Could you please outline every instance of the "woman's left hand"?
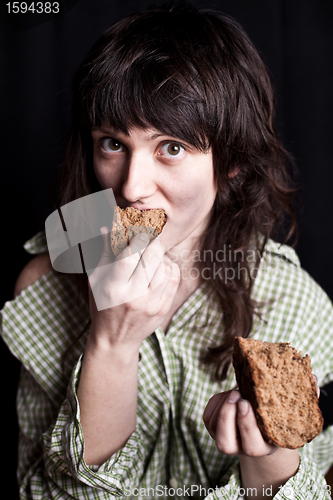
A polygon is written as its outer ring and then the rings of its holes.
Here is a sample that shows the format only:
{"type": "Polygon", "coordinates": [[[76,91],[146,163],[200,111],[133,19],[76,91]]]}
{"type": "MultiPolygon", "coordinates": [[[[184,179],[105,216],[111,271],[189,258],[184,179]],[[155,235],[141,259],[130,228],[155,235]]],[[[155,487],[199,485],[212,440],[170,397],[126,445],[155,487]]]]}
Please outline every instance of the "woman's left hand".
{"type": "Polygon", "coordinates": [[[298,450],[285,449],[272,445],[265,441],[258,427],[252,407],[248,401],[242,400],[239,392],[234,390],[214,395],[209,401],[204,412],[203,419],[206,427],[211,436],[216,442],[217,449],[221,452],[230,455],[238,455],[240,459],[240,470],[242,487],[255,496],[256,500],[272,498],[283,484],[298,471],[299,463],[299,455],[298,450]]]}
{"type": "MultiPolygon", "coordinates": [[[[233,390],[214,395],[209,401],[203,415],[203,420],[208,431],[211,436],[216,442],[217,449],[221,452],[231,455],[245,455],[253,457],[259,457],[274,454],[279,448],[265,441],[258,427],[252,407],[248,401],[242,399],[238,390],[233,390]]],[[[319,399],[320,392],[316,375],[313,374],[313,379],[316,385],[317,395],[319,399]]]]}
{"type": "Polygon", "coordinates": [[[239,392],[235,390],[214,395],[209,401],[204,412],[203,419],[206,427],[210,435],[216,442],[217,449],[221,452],[230,455],[239,455],[243,454],[254,457],[258,457],[273,454],[279,447],[271,445],[263,439],[262,435],[258,427],[252,407],[248,401],[242,400],[239,392]]]}

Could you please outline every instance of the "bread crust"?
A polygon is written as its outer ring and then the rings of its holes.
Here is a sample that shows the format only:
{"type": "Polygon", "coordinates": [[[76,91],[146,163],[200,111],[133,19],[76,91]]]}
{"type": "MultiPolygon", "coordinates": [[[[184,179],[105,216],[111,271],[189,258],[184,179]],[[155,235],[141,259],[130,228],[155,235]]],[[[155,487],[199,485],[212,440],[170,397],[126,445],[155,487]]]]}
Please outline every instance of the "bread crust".
{"type": "Polygon", "coordinates": [[[284,448],[297,449],[311,441],[322,431],[323,423],[323,418],[319,407],[316,386],[312,376],[311,363],[308,355],[303,356],[288,343],[276,343],[262,342],[258,340],[236,337],[234,343],[233,363],[235,370],[236,378],[242,397],[250,402],[254,410],[258,425],[264,438],[270,443],[284,448]]]}
{"type": "Polygon", "coordinates": [[[163,209],[153,209],[141,211],[141,210],[131,207],[123,209],[117,206],[115,211],[112,230],[110,235],[111,239],[111,247],[116,257],[124,250],[134,236],[140,233],[147,233],[151,242],[158,234],[160,234],[167,220],[166,214],[163,209]]]}

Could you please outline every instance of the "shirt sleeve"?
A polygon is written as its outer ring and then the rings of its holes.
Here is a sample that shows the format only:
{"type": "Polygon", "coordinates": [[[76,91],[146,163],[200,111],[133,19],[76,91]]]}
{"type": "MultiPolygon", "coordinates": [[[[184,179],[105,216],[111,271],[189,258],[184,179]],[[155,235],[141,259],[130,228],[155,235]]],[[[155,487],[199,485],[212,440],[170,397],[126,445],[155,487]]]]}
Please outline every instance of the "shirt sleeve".
{"type": "Polygon", "coordinates": [[[76,388],[80,374],[81,362],[81,357],[74,368],[67,395],[59,411],[46,393],[27,371],[23,369],[18,392],[18,414],[20,426],[20,432],[19,443],[20,453],[18,473],[20,485],[20,497],[26,499],[49,500],[55,498],[60,498],[64,500],[71,498],[84,499],[105,499],[116,498],[123,495],[129,485],[138,484],[143,474],[143,465],[144,443],[141,437],[139,426],[130,437],[123,449],[116,453],[100,466],[88,466],[84,460],[84,442],[82,430],[80,423],[80,411],[76,393],[76,388]]]}
{"type": "MultiPolygon", "coordinates": [[[[331,500],[330,489],[316,464],[307,457],[301,455],[300,465],[296,474],[289,479],[285,484],[280,486],[273,500],[331,500]]],[[[244,500],[247,498],[254,498],[261,496],[271,498],[271,491],[269,486],[265,486],[261,491],[257,491],[256,488],[248,488],[248,491],[242,487],[237,465],[235,465],[232,470],[227,484],[221,488],[217,488],[206,497],[205,500],[244,500]]]]}

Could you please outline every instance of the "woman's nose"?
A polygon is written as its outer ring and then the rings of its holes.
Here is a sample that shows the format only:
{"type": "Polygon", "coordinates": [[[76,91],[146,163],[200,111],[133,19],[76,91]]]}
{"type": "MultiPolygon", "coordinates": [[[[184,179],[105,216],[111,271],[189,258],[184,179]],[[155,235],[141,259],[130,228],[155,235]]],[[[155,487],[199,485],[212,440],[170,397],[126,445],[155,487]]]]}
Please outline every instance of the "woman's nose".
{"type": "Polygon", "coordinates": [[[131,202],[134,202],[141,199],[147,198],[153,194],[155,189],[155,185],[152,168],[148,160],[144,157],[133,156],[128,163],[122,188],[122,194],[124,198],[131,202]]]}

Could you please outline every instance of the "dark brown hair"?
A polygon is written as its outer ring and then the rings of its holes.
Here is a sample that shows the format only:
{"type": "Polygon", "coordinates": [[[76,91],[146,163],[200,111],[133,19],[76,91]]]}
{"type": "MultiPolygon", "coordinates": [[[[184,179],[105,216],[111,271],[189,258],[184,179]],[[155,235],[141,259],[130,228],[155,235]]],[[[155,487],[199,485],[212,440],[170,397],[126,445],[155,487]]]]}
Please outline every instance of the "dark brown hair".
{"type": "MultiPolygon", "coordinates": [[[[182,139],[202,151],[212,150],[214,174],[218,191],[212,211],[211,219],[201,243],[201,250],[211,250],[213,255],[223,247],[228,249],[225,260],[219,263],[222,277],[213,279],[213,261],[203,263],[210,268],[210,291],[219,298],[223,312],[224,330],[220,345],[210,349],[204,361],[216,364],[216,377],[223,379],[230,364],[234,335],[246,337],[250,333],[257,308],[251,297],[254,278],[253,273],[235,273],[234,279],[226,281],[223,276],[232,269],[236,269],[243,253],[254,246],[257,250],[257,266],[268,238],[273,236],[288,222],[290,228],[285,241],[293,234],[296,227],[291,185],[287,167],[289,156],[279,140],[274,124],[274,94],[269,74],[257,51],[242,28],[231,18],[215,11],[198,9],[182,3],[167,7],[156,7],[131,15],[120,21],[100,37],[76,72],[73,81],[73,105],[72,126],[61,180],[59,206],[63,205],[75,199],[100,189],[93,172],[91,131],[92,127],[111,126],[126,133],[134,126],[155,128],[163,133],[182,139]]],[[[250,264],[243,260],[242,268],[250,264]]]]}

